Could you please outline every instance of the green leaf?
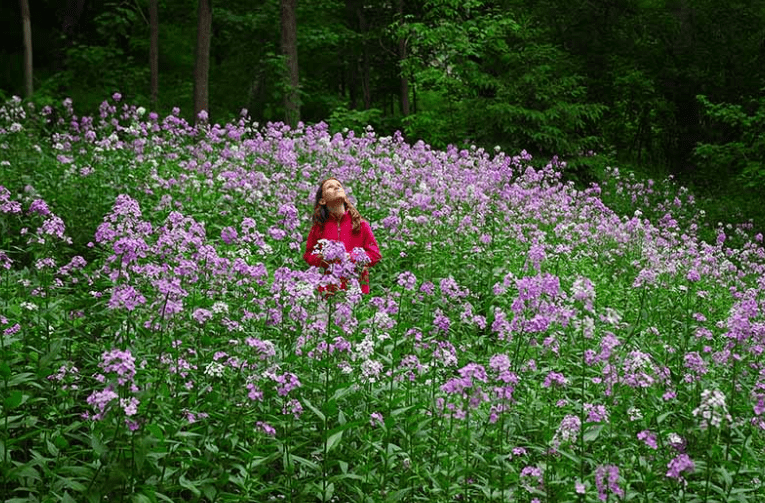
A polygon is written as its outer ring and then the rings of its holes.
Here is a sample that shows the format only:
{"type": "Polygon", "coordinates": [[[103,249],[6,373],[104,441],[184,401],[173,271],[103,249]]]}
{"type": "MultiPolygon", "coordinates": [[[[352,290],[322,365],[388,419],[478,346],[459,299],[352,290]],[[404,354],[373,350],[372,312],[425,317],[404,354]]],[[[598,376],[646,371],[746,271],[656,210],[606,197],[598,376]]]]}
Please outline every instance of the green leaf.
{"type": "Polygon", "coordinates": [[[603,428],[603,424],[599,424],[590,427],[584,432],[583,436],[584,442],[591,442],[597,439],[601,432],[603,428]]]}
{"type": "Polygon", "coordinates": [[[46,440],[46,446],[50,455],[54,457],[58,456],[59,452],[59,450],[54,444],[54,443],[49,440],[46,440]]]}
{"type": "Polygon", "coordinates": [[[334,483],[330,482],[326,487],[323,497],[322,501],[331,501],[334,494],[335,488],[334,483]]]}
{"type": "Polygon", "coordinates": [[[7,409],[11,410],[17,407],[22,404],[23,398],[23,393],[19,390],[15,390],[4,400],[4,404],[7,409]]]}
{"type": "Polygon", "coordinates": [[[308,467],[313,470],[318,470],[320,466],[316,463],[300,456],[294,455],[295,454],[291,455],[292,460],[293,460],[308,467]]]}
{"type": "Polygon", "coordinates": [[[317,408],[306,398],[302,398],[304,403],[322,422],[326,421],[326,416],[317,408]]]}
{"type": "Polygon", "coordinates": [[[107,446],[94,434],[90,438],[91,442],[91,446],[94,451],[98,456],[102,456],[108,452],[107,446]]]}
{"type": "Polygon", "coordinates": [[[29,372],[24,372],[26,373],[21,373],[16,375],[8,381],[8,387],[15,387],[20,384],[25,383],[29,381],[33,381],[35,376],[34,374],[29,372]]]}
{"type": "Polygon", "coordinates": [[[135,493],[131,496],[131,500],[135,503],[151,503],[152,501],[150,498],[145,495],[141,493],[135,493]]]}
{"type": "Polygon", "coordinates": [[[183,473],[179,478],[179,484],[183,487],[191,491],[197,497],[201,496],[201,492],[192,482],[185,478],[183,473]]]}
{"type": "Polygon", "coordinates": [[[165,439],[165,434],[162,432],[162,428],[161,428],[155,424],[147,424],[145,427],[148,432],[152,434],[152,436],[158,440],[160,440],[164,441],[165,439]]]}
{"type": "Polygon", "coordinates": [[[329,437],[326,442],[326,452],[328,452],[335,448],[342,438],[344,430],[340,430],[329,437]]]}

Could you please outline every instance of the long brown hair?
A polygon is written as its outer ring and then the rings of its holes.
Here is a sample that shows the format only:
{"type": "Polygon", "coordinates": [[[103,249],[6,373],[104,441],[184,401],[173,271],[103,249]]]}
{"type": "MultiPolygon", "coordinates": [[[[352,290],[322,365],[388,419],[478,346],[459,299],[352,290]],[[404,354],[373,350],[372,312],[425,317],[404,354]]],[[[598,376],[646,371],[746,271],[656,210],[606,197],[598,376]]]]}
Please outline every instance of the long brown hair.
{"type": "MultiPolygon", "coordinates": [[[[323,227],[325,223],[330,217],[330,213],[326,206],[320,204],[321,199],[323,199],[323,185],[330,180],[334,180],[341,183],[337,178],[331,177],[321,182],[315,196],[315,204],[312,216],[312,223],[323,227]]],[[[358,211],[350,202],[346,197],[344,202],[346,209],[350,214],[352,221],[352,229],[354,233],[360,232],[362,217],[358,211]]]]}

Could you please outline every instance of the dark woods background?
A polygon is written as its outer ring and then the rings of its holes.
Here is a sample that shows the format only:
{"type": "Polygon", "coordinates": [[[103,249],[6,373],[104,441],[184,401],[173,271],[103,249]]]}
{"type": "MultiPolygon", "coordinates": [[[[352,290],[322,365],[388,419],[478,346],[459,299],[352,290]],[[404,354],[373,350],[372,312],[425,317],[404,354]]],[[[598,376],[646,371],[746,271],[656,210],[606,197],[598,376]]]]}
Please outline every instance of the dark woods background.
{"type": "Polygon", "coordinates": [[[254,121],[328,122],[334,130],[372,125],[383,135],[400,129],[409,141],[421,139],[437,147],[468,142],[491,150],[497,144],[511,153],[524,149],[542,157],[556,154],[570,161],[570,175],[580,181],[596,180],[601,167],[612,163],[653,176],[673,174],[697,191],[744,209],[742,216],[760,217],[759,191],[765,183],[765,0],[590,0],[263,0],[6,0],[0,8],[0,98],[32,92],[36,101],[54,103],[71,96],[79,113],[95,113],[100,102],[119,90],[126,100],[164,113],[176,106],[192,121],[197,110],[208,110],[211,121],[226,121],[246,108],[254,121]],[[25,64],[24,5],[29,6],[32,66],[25,64]]]}

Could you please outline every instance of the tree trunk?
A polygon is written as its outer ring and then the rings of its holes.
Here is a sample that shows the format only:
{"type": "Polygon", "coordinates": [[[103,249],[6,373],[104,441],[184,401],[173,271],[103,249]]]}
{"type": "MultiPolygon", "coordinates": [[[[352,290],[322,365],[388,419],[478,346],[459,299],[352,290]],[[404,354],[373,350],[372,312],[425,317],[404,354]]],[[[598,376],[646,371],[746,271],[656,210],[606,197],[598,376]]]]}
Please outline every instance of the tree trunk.
{"type": "Polygon", "coordinates": [[[24,73],[25,95],[27,98],[31,98],[33,91],[33,56],[32,47],[31,24],[29,5],[28,0],[20,0],[23,28],[24,60],[24,73]]]}
{"type": "Polygon", "coordinates": [[[197,38],[196,53],[194,73],[194,103],[195,123],[199,122],[199,114],[203,110],[209,114],[209,105],[208,101],[209,91],[210,44],[211,40],[212,18],[211,0],[198,0],[198,15],[197,38]]]}
{"type": "Polygon", "coordinates": [[[365,110],[369,110],[371,107],[371,96],[370,61],[368,43],[368,25],[366,17],[363,10],[363,4],[359,3],[357,7],[357,13],[359,21],[359,28],[362,38],[361,81],[364,105],[365,110]]]}
{"type": "Polygon", "coordinates": [[[149,55],[150,63],[150,96],[152,108],[155,109],[157,108],[159,80],[158,73],[158,37],[159,33],[158,22],[158,0],[149,0],[150,43],[150,51],[149,55]]]}
{"type": "MultiPolygon", "coordinates": [[[[349,101],[349,109],[354,110],[357,108],[358,96],[358,79],[357,75],[358,65],[357,61],[358,57],[357,53],[358,47],[353,36],[349,36],[346,41],[343,48],[343,66],[347,84],[347,97],[349,101]]],[[[358,25],[355,2],[354,0],[345,0],[345,26],[349,33],[358,33],[358,25]]],[[[346,99],[346,93],[342,96],[346,99]]]]}
{"type": "Polygon", "coordinates": [[[281,0],[281,48],[286,60],[286,83],[287,90],[284,95],[285,118],[285,122],[295,128],[300,119],[299,75],[297,41],[297,22],[296,18],[297,4],[297,0],[281,0]]]}
{"type": "MultiPolygon", "coordinates": [[[[407,39],[403,35],[399,39],[399,68],[401,73],[400,80],[400,105],[402,116],[408,116],[410,112],[409,93],[409,83],[405,68],[405,62],[407,58],[407,39]]],[[[404,19],[404,5],[403,0],[398,0],[398,13],[402,23],[404,19]]]]}

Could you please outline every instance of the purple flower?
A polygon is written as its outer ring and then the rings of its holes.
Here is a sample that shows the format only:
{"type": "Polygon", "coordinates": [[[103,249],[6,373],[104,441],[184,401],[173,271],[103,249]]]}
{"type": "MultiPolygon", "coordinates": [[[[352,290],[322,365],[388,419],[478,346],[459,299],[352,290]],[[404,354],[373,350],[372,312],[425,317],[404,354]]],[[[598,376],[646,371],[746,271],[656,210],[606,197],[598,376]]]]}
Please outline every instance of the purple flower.
{"type": "Polygon", "coordinates": [[[112,291],[112,295],[107,305],[111,309],[125,308],[129,311],[133,311],[137,307],[146,303],[145,297],[131,285],[117,285],[112,291]]]}
{"type": "Polygon", "coordinates": [[[263,432],[268,435],[272,437],[276,435],[276,431],[274,427],[269,424],[265,422],[260,421],[256,421],[256,426],[263,432]]]}
{"type": "Polygon", "coordinates": [[[303,408],[301,403],[296,399],[292,399],[283,405],[282,413],[286,415],[291,413],[295,419],[299,419],[303,412],[303,408]]]}
{"type": "Polygon", "coordinates": [[[198,308],[193,311],[192,317],[195,321],[202,324],[209,320],[213,318],[213,314],[210,310],[202,308],[198,308]]]}
{"type": "Polygon", "coordinates": [[[384,419],[382,414],[378,412],[373,412],[370,416],[370,423],[372,427],[384,426],[384,419]]]}
{"type": "Polygon", "coordinates": [[[526,466],[521,470],[520,477],[520,485],[529,492],[533,492],[536,490],[541,490],[543,487],[543,473],[542,469],[536,466],[526,466]]]}
{"type": "Polygon", "coordinates": [[[691,473],[695,470],[695,465],[691,458],[686,454],[679,454],[668,463],[668,470],[666,473],[667,477],[679,480],[683,480],[682,473],[684,472],[691,473]]]}
{"type": "Polygon", "coordinates": [[[607,495],[607,491],[609,491],[622,499],[624,496],[624,491],[618,486],[619,476],[619,470],[617,466],[613,465],[601,465],[596,468],[595,476],[596,486],[598,492],[598,496],[601,501],[605,501],[608,499],[607,495]]]}
{"type": "Polygon", "coordinates": [[[247,383],[246,388],[248,391],[248,398],[253,401],[263,401],[264,395],[263,393],[257,385],[253,383],[247,383]]]}
{"type": "Polygon", "coordinates": [[[109,387],[101,391],[94,391],[87,397],[86,402],[99,412],[89,418],[96,420],[101,420],[104,416],[109,403],[119,398],[116,392],[110,387],[109,387]]]}
{"type": "Polygon", "coordinates": [[[236,243],[238,237],[238,233],[234,227],[229,226],[222,229],[221,234],[221,239],[227,244],[231,244],[236,243]]]}
{"type": "Polygon", "coordinates": [[[444,315],[440,308],[435,309],[435,314],[433,322],[434,328],[444,333],[448,333],[450,326],[450,319],[444,315]]]}
{"type": "Polygon", "coordinates": [[[127,399],[121,399],[120,404],[126,416],[134,416],[137,412],[137,408],[140,402],[136,397],[131,397],[127,399]]]}
{"type": "Polygon", "coordinates": [[[567,385],[568,381],[566,377],[562,374],[557,372],[551,371],[546,377],[542,385],[543,387],[548,388],[552,387],[553,385],[557,385],[563,387],[567,385]]]}
{"type": "Polygon", "coordinates": [[[279,396],[284,396],[288,395],[291,391],[297,388],[303,386],[296,374],[288,372],[280,375],[276,375],[271,378],[277,383],[277,392],[279,396]]]}
{"type": "Polygon", "coordinates": [[[106,372],[115,372],[118,376],[118,384],[123,385],[133,381],[136,373],[135,363],[135,359],[129,351],[123,351],[118,349],[114,349],[108,352],[104,352],[102,356],[102,360],[98,365],[106,372]]]}
{"type": "Polygon", "coordinates": [[[556,449],[563,443],[568,443],[575,442],[578,438],[579,433],[581,429],[581,421],[579,417],[575,415],[567,415],[562,420],[553,438],[552,443],[556,449]]]}
{"type": "Polygon", "coordinates": [[[649,447],[655,450],[658,449],[657,439],[657,435],[649,430],[643,430],[637,434],[637,438],[643,441],[649,447]]]}
{"type": "Polygon", "coordinates": [[[29,211],[31,213],[36,213],[45,216],[50,216],[51,212],[47,204],[44,200],[40,199],[36,199],[30,204],[29,211]]]}
{"type": "Polygon", "coordinates": [[[588,414],[587,422],[593,422],[597,423],[602,422],[609,422],[609,416],[606,408],[602,405],[597,405],[586,403],[584,405],[584,412],[588,414]]]}

